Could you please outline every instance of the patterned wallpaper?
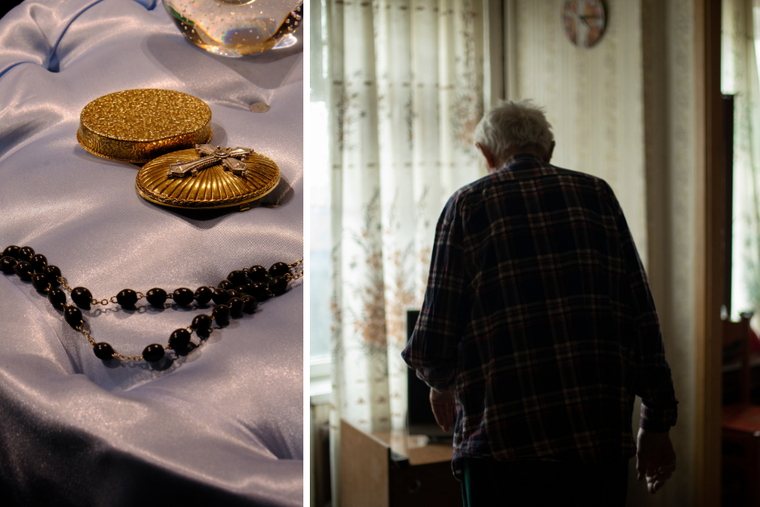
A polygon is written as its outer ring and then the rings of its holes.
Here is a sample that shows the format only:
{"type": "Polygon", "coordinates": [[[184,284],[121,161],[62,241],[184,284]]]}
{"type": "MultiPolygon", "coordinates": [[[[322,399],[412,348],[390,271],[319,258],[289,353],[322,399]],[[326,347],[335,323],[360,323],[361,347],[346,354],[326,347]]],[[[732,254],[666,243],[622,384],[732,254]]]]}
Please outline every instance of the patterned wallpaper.
{"type": "Polygon", "coordinates": [[[515,74],[515,89],[510,91],[510,99],[528,98],[545,107],[548,119],[552,125],[557,143],[553,160],[555,165],[603,177],[615,191],[624,210],[642,258],[647,259],[647,233],[645,202],[645,174],[643,140],[641,2],[611,0],[606,2],[608,22],[606,30],[598,45],[589,49],[576,48],[565,36],[561,15],[562,1],[547,1],[515,0],[514,5],[515,53],[510,59],[510,71],[515,74]]]}

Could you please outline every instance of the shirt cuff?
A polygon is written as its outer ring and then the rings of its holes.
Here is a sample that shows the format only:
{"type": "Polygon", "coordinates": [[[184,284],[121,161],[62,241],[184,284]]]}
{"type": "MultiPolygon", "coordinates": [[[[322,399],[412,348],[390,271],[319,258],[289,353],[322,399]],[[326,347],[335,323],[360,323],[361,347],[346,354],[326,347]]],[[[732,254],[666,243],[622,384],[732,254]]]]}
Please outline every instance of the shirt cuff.
{"type": "Polygon", "coordinates": [[[416,370],[417,377],[426,383],[430,387],[434,388],[439,391],[447,391],[454,383],[454,377],[453,372],[449,369],[439,368],[441,369],[424,368],[416,370]]]}
{"type": "Polygon", "coordinates": [[[641,408],[640,427],[646,431],[661,433],[668,432],[671,427],[675,425],[677,418],[677,410],[674,406],[672,409],[655,409],[647,406],[642,403],[641,408]]]}

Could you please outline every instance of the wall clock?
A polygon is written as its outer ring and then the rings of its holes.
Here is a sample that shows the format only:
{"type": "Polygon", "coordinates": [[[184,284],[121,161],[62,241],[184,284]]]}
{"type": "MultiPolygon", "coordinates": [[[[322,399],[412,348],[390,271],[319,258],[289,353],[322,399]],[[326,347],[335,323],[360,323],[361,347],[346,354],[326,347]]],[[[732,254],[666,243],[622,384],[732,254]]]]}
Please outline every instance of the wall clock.
{"type": "Polygon", "coordinates": [[[565,34],[572,43],[579,47],[586,48],[590,48],[597,44],[603,35],[606,25],[606,17],[604,7],[601,0],[566,0],[563,2],[562,15],[565,34]]]}

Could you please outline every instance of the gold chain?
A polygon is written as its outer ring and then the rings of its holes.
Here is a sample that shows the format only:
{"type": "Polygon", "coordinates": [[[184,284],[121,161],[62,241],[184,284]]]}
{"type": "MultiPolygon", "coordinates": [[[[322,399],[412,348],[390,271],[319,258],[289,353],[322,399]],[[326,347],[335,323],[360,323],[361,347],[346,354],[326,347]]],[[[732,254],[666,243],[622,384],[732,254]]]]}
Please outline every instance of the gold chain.
{"type": "Polygon", "coordinates": [[[125,361],[130,361],[138,362],[143,359],[143,356],[129,356],[116,353],[115,352],[112,356],[120,360],[125,361]]]}
{"type": "Polygon", "coordinates": [[[295,271],[294,273],[289,273],[284,275],[288,281],[300,279],[304,276],[303,265],[303,259],[300,259],[288,265],[288,267],[295,271]]]}
{"type": "Polygon", "coordinates": [[[58,276],[57,279],[58,281],[67,291],[72,292],[73,290],[73,288],[69,286],[66,280],[62,276],[58,276]]]}
{"type": "Polygon", "coordinates": [[[92,337],[89,332],[85,329],[83,324],[75,328],[79,331],[85,336],[92,346],[94,348],[96,344],[95,340],[92,337]]]}

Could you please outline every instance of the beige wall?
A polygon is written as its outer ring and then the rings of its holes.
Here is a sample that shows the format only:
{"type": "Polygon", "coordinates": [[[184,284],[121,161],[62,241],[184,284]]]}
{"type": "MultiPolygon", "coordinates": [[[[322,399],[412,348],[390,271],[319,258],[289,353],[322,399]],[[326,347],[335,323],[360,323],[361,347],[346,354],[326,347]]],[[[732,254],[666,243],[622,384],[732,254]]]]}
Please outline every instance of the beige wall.
{"type": "Polygon", "coordinates": [[[659,312],[667,356],[672,369],[679,405],[679,423],[671,432],[678,457],[678,470],[665,489],[651,497],[641,483],[636,483],[632,459],[628,506],[694,504],[694,419],[695,367],[694,290],[695,174],[694,9],[692,0],[607,0],[608,27],[599,44],[591,49],[576,48],[565,38],[561,21],[561,0],[511,0],[507,2],[508,22],[507,77],[509,98],[529,98],[546,107],[548,119],[553,124],[557,145],[553,162],[559,166],[594,174],[607,180],[618,196],[649,274],[650,283],[659,312]]]}
{"type": "MultiPolygon", "coordinates": [[[[645,121],[648,229],[650,240],[650,280],[660,315],[667,356],[671,366],[679,404],[679,424],[670,432],[678,455],[679,471],[658,502],[649,502],[653,505],[693,505],[695,467],[693,462],[695,429],[695,328],[694,324],[696,275],[694,248],[695,242],[696,166],[695,57],[694,6],[692,0],[644,0],[642,10],[644,54],[645,121]]],[[[635,499],[643,500],[646,495],[638,495],[635,499]]],[[[632,505],[647,505],[643,501],[632,505]]]]}

